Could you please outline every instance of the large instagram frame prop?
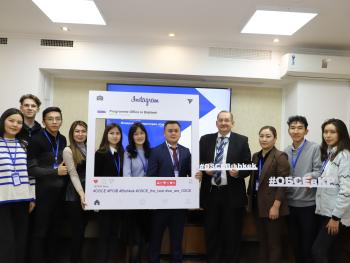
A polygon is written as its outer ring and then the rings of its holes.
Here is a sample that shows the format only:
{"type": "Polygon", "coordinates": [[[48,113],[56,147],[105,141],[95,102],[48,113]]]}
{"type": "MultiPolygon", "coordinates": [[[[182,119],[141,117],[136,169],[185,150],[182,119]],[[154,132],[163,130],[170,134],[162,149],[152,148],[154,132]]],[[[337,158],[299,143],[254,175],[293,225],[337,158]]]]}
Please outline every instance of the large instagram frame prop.
{"type": "Polygon", "coordinates": [[[89,96],[89,106],[88,123],[89,127],[87,145],[86,188],[86,195],[87,209],[91,210],[116,209],[164,209],[199,208],[199,182],[194,176],[199,165],[199,135],[198,131],[199,107],[199,100],[198,95],[174,94],[116,92],[100,91],[90,91],[89,96]],[[184,133],[190,131],[191,137],[191,152],[192,156],[191,161],[192,177],[94,177],[94,166],[96,130],[96,119],[174,120],[192,121],[192,126],[181,132],[184,133]]]}

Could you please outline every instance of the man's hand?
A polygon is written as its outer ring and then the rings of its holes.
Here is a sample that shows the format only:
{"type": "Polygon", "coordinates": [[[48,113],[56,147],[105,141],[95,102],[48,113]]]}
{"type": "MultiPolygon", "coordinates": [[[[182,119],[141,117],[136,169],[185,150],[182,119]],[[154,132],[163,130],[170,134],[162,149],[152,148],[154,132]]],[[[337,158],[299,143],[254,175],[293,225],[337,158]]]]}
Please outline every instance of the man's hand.
{"type": "Polygon", "coordinates": [[[58,175],[61,176],[66,176],[68,173],[67,167],[65,165],[63,161],[58,167],[58,175]]]}
{"type": "Polygon", "coordinates": [[[35,201],[34,203],[33,201],[29,203],[29,213],[30,213],[34,210],[35,206],[35,201]]]}
{"type": "Polygon", "coordinates": [[[197,171],[199,172],[196,172],[195,177],[197,179],[200,181],[202,180],[203,173],[201,171],[197,171]]]}
{"type": "Polygon", "coordinates": [[[231,177],[237,178],[239,173],[239,171],[235,169],[231,169],[230,171],[229,169],[229,173],[231,177]]]}

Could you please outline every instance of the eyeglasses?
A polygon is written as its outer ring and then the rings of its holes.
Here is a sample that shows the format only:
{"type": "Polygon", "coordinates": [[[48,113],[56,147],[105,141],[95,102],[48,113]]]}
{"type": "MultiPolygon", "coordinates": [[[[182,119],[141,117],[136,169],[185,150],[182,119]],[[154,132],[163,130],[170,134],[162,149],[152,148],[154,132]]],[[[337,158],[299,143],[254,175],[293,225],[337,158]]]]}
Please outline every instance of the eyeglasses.
{"type": "Polygon", "coordinates": [[[51,118],[52,117],[44,119],[48,122],[52,122],[50,123],[57,122],[61,122],[62,120],[62,118],[61,117],[51,118]]]}

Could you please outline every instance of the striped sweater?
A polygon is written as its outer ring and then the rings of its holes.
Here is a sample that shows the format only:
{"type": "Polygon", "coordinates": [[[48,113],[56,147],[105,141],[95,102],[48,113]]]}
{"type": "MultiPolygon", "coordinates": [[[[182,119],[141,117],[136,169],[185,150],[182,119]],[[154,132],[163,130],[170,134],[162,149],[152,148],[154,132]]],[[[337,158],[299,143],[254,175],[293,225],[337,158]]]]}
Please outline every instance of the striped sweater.
{"type": "Polygon", "coordinates": [[[27,168],[27,154],[26,152],[18,141],[19,140],[12,140],[6,139],[6,143],[3,138],[0,138],[0,204],[6,203],[28,201],[33,201],[35,198],[35,180],[29,180],[27,168]],[[20,180],[20,184],[15,187],[14,181],[12,177],[13,173],[18,173],[20,180]],[[16,159],[12,161],[11,157],[16,159]]]}

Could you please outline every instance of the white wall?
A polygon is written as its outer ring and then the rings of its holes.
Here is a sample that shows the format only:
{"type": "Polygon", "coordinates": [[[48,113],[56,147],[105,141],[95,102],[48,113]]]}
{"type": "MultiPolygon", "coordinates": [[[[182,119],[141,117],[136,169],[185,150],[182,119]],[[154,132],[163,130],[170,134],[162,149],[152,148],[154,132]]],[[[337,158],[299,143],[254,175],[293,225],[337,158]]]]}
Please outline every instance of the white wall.
{"type": "MultiPolygon", "coordinates": [[[[320,143],[321,141],[321,126],[324,121],[330,118],[338,118],[344,121],[349,129],[350,111],[349,99],[350,97],[350,87],[349,82],[345,81],[315,80],[309,79],[299,79],[296,83],[288,87],[284,91],[284,101],[285,107],[284,118],[286,121],[290,115],[303,115],[308,119],[309,127],[309,131],[308,138],[313,141],[320,143]]],[[[287,135],[284,141],[285,145],[290,144],[290,139],[287,135]]]]}
{"type": "Polygon", "coordinates": [[[73,48],[41,47],[39,39],[21,38],[9,38],[8,45],[0,45],[0,89],[8,95],[0,97],[0,111],[12,106],[17,106],[18,98],[25,93],[31,93],[45,97],[44,107],[52,102],[52,88],[50,88],[50,76],[43,76],[39,69],[66,69],[120,72],[159,73],[166,74],[177,74],[207,76],[218,76],[250,78],[279,79],[279,53],[273,53],[271,61],[259,60],[237,60],[229,58],[209,57],[207,47],[181,46],[170,46],[119,44],[79,42],[75,42],[73,48]]]}
{"type": "MultiPolygon", "coordinates": [[[[272,52],[271,60],[248,60],[214,57],[208,56],[208,47],[188,46],[170,46],[112,43],[104,43],[74,42],[74,48],[40,47],[40,39],[22,38],[9,38],[8,45],[0,45],[0,89],[2,96],[0,96],[0,112],[10,107],[17,106],[19,97],[26,93],[32,93],[38,95],[43,101],[42,109],[54,103],[53,94],[54,77],[41,69],[91,70],[96,71],[149,73],[190,75],[199,76],[215,76],[245,78],[255,79],[276,80],[280,78],[281,54],[277,52],[272,52]]],[[[281,118],[275,117],[273,121],[280,120],[282,131],[282,146],[289,143],[289,139],[284,130],[286,117],[296,114],[306,115],[310,121],[310,138],[316,141],[320,139],[319,128],[324,119],[331,117],[339,117],[349,124],[349,104],[350,98],[348,82],[315,80],[303,80],[295,78],[291,80],[291,84],[284,85],[280,112],[281,118]]],[[[258,101],[259,97],[257,90],[251,97],[258,101]]],[[[253,100],[250,105],[255,105],[253,100]]],[[[248,110],[243,108],[237,110],[248,110]]]]}

